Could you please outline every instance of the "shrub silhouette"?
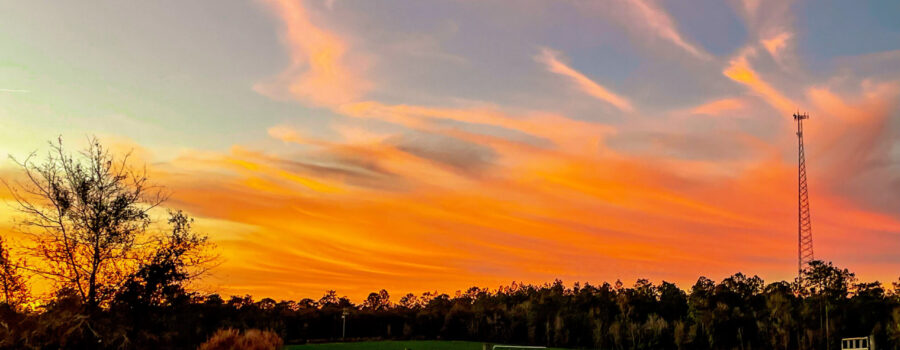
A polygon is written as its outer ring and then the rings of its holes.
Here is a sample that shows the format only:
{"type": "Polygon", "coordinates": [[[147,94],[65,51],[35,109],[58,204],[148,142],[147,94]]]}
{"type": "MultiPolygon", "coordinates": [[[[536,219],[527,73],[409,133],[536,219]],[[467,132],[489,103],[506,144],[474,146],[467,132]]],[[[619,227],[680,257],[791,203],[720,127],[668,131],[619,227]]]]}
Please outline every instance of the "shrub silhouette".
{"type": "Polygon", "coordinates": [[[237,329],[220,329],[197,349],[200,350],[268,350],[279,349],[284,345],[282,340],[275,332],[252,329],[248,330],[241,334],[237,329]]]}

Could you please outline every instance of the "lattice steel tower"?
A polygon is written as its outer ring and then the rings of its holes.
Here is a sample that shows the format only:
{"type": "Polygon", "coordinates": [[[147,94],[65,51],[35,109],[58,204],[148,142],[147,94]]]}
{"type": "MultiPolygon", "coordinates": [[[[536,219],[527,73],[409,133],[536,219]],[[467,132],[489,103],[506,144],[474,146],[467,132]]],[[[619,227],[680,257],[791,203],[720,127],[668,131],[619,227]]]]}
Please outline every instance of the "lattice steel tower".
{"type": "Polygon", "coordinates": [[[811,227],[810,208],[809,201],[803,137],[803,120],[809,119],[808,114],[797,114],[792,115],[797,123],[797,132],[799,149],[798,194],[798,276],[802,275],[802,271],[805,266],[814,259],[813,250],[813,243],[811,227]]]}

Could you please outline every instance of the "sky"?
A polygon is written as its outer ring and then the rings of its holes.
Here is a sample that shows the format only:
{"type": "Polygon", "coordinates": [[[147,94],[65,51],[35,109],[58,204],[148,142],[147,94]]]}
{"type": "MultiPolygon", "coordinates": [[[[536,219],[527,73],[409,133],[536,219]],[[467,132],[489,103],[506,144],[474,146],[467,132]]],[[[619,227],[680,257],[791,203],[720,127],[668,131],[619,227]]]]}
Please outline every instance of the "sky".
{"type": "MultiPolygon", "coordinates": [[[[473,286],[492,288],[511,283],[634,281],[638,278],[672,281],[687,289],[702,275],[718,280],[740,271],[772,281],[794,278],[797,267],[797,138],[792,113],[808,112],[805,130],[815,256],[853,270],[861,280],[897,281],[900,271],[900,31],[897,1],[783,0],[435,1],[251,0],[246,1],[60,2],[0,1],[0,176],[18,176],[7,154],[20,159],[60,136],[74,149],[93,134],[117,152],[134,151],[136,162],[147,164],[152,180],[172,191],[166,207],[184,210],[198,219],[194,227],[212,237],[222,260],[199,288],[209,292],[286,299],[317,298],[330,288],[357,301],[384,287],[393,295],[431,291],[450,293],[473,286]]],[[[0,192],[0,231],[16,239],[9,193],[0,192]]]]}

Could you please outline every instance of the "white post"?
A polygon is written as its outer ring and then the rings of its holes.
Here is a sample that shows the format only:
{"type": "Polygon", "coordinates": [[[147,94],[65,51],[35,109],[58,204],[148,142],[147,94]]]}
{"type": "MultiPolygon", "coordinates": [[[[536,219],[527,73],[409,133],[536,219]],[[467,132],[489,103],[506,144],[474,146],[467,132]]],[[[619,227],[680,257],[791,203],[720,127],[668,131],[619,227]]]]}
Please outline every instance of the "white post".
{"type": "Polygon", "coordinates": [[[342,339],[343,341],[346,335],[346,319],[349,313],[346,309],[345,309],[342,314],[342,339]]]}

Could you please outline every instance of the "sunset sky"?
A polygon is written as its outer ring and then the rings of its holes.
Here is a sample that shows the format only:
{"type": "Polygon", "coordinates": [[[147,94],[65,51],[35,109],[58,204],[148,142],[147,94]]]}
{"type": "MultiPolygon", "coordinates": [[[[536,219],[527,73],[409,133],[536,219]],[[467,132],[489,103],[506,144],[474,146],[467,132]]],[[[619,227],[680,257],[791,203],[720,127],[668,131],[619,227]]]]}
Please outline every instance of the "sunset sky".
{"type": "MultiPolygon", "coordinates": [[[[551,1],[350,1],[336,0],[158,1],[107,1],[84,2],[0,1],[0,177],[17,177],[8,155],[21,158],[60,135],[74,150],[93,134],[119,152],[134,149],[139,162],[147,162],[153,180],[174,193],[167,206],[188,211],[217,244],[223,261],[200,286],[205,291],[282,299],[319,298],[327,288],[357,300],[384,287],[396,297],[407,292],[452,292],[474,286],[494,288],[512,282],[632,282],[638,278],[672,281],[687,289],[701,274],[717,281],[740,270],[771,281],[794,278],[797,266],[797,141],[792,113],[807,112],[806,137],[815,256],[853,270],[862,280],[898,281],[900,261],[900,1],[667,0],[551,1]]],[[[0,232],[14,236],[9,193],[0,190],[0,232]]]]}

